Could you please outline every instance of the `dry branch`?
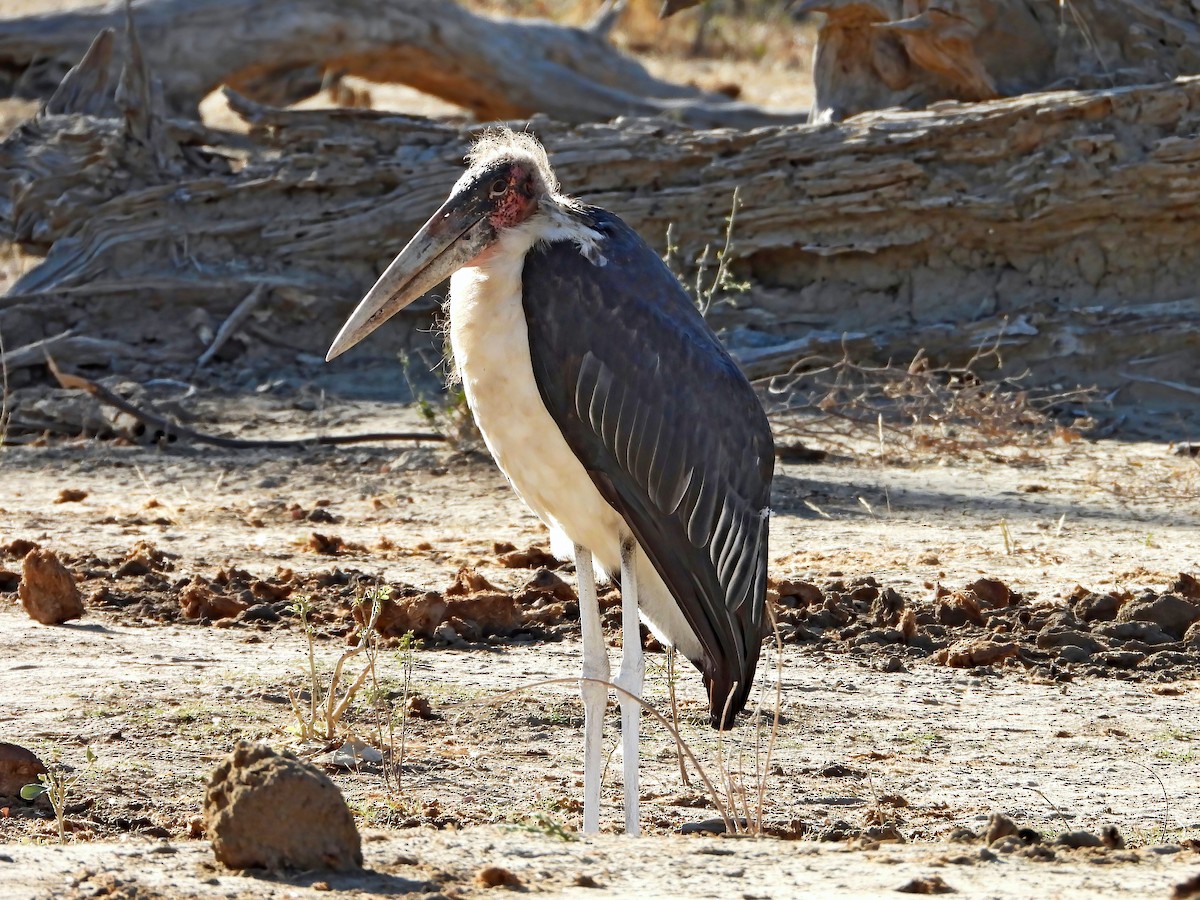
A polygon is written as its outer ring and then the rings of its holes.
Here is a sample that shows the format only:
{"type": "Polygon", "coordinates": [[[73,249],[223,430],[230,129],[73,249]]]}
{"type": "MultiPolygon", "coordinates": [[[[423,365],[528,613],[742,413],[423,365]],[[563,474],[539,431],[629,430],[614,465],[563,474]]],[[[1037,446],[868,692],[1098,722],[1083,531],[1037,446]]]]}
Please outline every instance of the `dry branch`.
{"type": "Polygon", "coordinates": [[[47,356],[45,362],[62,388],[82,391],[124,413],[151,429],[162,440],[168,442],[180,440],[230,449],[282,449],[318,446],[342,446],[354,444],[405,441],[445,442],[447,438],[442,434],[430,432],[384,432],[349,435],[321,435],[292,439],[240,439],[204,433],[180,424],[163,415],[141,408],[96,382],[76,374],[64,372],[58,368],[52,357],[47,356]]]}
{"type": "MultiPolygon", "coordinates": [[[[988,337],[1003,333],[1002,354],[1012,372],[1032,368],[1035,379],[1123,387],[1122,399],[1164,398],[1178,404],[1185,394],[1152,381],[1194,383],[1200,348],[1200,241],[1200,78],[1163,84],[1036,95],[915,112],[866,114],[839,125],[697,132],[664,120],[632,120],[580,127],[536,120],[566,189],[622,215],[659,247],[672,224],[678,258],[693,259],[721,237],[735,187],[741,199],[730,255],[737,275],[757,284],[751,293],[714,306],[711,314],[755,376],[770,375],[854,332],[858,359],[909,359],[921,347],[946,364],[968,358],[988,337]]],[[[280,111],[231,95],[231,105],[250,123],[250,137],[228,138],[187,122],[158,121],[159,147],[134,138],[128,117],[42,114],[0,147],[0,176],[12,189],[0,199],[0,228],[45,259],[0,300],[0,328],[11,347],[70,330],[192,360],[202,351],[183,311],[200,306],[219,321],[259,285],[271,290],[271,334],[298,351],[320,354],[348,309],[456,181],[473,128],[363,111],[280,111]]],[[[393,346],[427,347],[428,304],[386,332],[393,346]]],[[[99,106],[78,84],[71,92],[86,109],[99,106]]]]}
{"type": "MultiPolygon", "coordinates": [[[[1181,75],[1200,73],[1200,25],[1197,6],[1187,0],[839,0],[806,0],[792,7],[793,14],[823,13],[814,58],[814,121],[838,121],[865,111],[898,106],[918,109],[940,100],[981,101],[1033,91],[1067,88],[1099,88],[1166,81],[1181,75]]],[[[698,4],[701,0],[667,0],[666,14],[698,4]]]]}
{"type": "MultiPolygon", "coordinates": [[[[619,115],[665,115],[702,127],[751,127],[769,122],[804,121],[806,111],[790,115],[774,114],[690,87],[661,81],[608,44],[602,32],[556,25],[547,21],[477,15],[453,3],[406,0],[379,3],[372,0],[238,0],[144,0],[136,5],[137,24],[148,64],[159,80],[168,110],[191,116],[204,97],[223,84],[259,101],[282,106],[319,92],[327,73],[405,84],[466,108],[482,120],[521,118],[541,112],[561,121],[580,122],[610,119],[619,115]]],[[[105,5],[8,20],[0,34],[0,82],[44,98],[54,91],[67,68],[75,64],[100,30],[124,28],[124,12],[105,5]]]]}

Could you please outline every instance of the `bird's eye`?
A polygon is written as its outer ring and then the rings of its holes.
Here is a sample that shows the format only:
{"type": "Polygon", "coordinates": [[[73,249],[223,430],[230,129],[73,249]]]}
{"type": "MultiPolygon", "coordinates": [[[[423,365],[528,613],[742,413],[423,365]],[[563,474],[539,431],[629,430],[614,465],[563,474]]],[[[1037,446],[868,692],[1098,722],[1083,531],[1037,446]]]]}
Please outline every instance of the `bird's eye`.
{"type": "Polygon", "coordinates": [[[497,198],[501,196],[507,191],[508,185],[507,181],[504,179],[497,179],[492,184],[490,188],[490,196],[493,198],[497,198]]]}

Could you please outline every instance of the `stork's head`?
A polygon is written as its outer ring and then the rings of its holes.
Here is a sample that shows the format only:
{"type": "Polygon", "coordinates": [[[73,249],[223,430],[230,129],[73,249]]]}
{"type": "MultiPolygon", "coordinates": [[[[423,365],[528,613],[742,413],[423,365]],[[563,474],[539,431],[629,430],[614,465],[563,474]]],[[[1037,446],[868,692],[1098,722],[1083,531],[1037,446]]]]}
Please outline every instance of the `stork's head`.
{"type": "Polygon", "coordinates": [[[326,357],[328,362],[354,346],[382,323],[464,266],[486,260],[505,232],[532,222],[540,211],[569,202],[558,196],[558,188],[545,151],[534,136],[505,129],[489,131],[476,141],[467,157],[468,167],[444,203],[405,246],[360,303],[336,337],[326,357]]]}

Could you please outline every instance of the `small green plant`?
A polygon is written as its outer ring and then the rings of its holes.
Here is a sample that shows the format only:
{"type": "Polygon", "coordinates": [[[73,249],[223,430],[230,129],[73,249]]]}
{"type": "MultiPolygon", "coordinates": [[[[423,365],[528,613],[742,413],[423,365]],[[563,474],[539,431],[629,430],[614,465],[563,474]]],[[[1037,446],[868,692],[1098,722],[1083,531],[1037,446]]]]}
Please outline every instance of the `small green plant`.
{"type": "Polygon", "coordinates": [[[373,705],[379,714],[376,721],[376,739],[381,747],[386,746],[389,763],[383,770],[385,785],[394,796],[402,791],[403,767],[405,761],[410,698],[412,694],[412,677],[415,664],[415,654],[422,644],[410,630],[400,638],[397,649],[397,657],[402,671],[401,703],[398,711],[377,679],[374,653],[371,664],[374,700],[373,705]],[[398,715],[400,722],[400,740],[398,753],[396,746],[395,724],[398,715]],[[387,729],[387,741],[383,737],[384,722],[387,729]]]}
{"type": "Polygon", "coordinates": [[[549,813],[544,811],[536,811],[528,816],[520,819],[510,818],[510,821],[515,827],[538,833],[566,842],[574,842],[578,838],[549,813]]]}
{"type": "Polygon", "coordinates": [[[46,773],[38,774],[38,782],[25,785],[20,792],[21,798],[29,802],[45,794],[50,803],[56,819],[60,844],[66,844],[65,818],[67,805],[72,790],[86,772],[98,759],[90,745],[86,749],[86,760],[87,764],[83,770],[70,773],[56,759],[46,773]]]}
{"type": "Polygon", "coordinates": [[[714,254],[711,244],[706,244],[698,258],[694,261],[695,275],[693,284],[689,287],[686,283],[682,265],[679,260],[679,246],[675,243],[672,225],[668,225],[664,261],[691,296],[702,316],[707,317],[715,303],[726,302],[729,294],[744,293],[749,289],[749,283],[737,281],[733,278],[730,269],[733,234],[737,209],[740,205],[739,189],[735,188],[732,197],[730,214],[726,219],[726,224],[723,247],[714,254]],[[711,278],[706,282],[706,274],[712,270],[711,278]]]}
{"type": "Polygon", "coordinates": [[[373,671],[377,646],[375,641],[377,621],[388,595],[387,587],[366,592],[359,600],[360,604],[370,603],[370,610],[356,635],[357,641],[341,654],[335,664],[326,689],[317,670],[315,655],[315,628],[311,621],[312,603],[309,595],[298,595],[290,608],[299,620],[307,639],[309,698],[308,706],[302,705],[300,691],[290,691],[289,698],[302,740],[331,740],[338,734],[346,711],[373,671]],[[346,663],[365,651],[369,660],[352,682],[345,684],[343,675],[346,663]]]}
{"type": "Polygon", "coordinates": [[[439,367],[445,369],[445,395],[437,401],[431,400],[409,377],[410,357],[402,352],[399,358],[406,382],[416,401],[418,412],[428,425],[444,435],[449,443],[458,450],[465,450],[477,447],[482,443],[482,436],[477,427],[454,363],[452,349],[447,331],[444,338],[443,358],[439,367]]]}

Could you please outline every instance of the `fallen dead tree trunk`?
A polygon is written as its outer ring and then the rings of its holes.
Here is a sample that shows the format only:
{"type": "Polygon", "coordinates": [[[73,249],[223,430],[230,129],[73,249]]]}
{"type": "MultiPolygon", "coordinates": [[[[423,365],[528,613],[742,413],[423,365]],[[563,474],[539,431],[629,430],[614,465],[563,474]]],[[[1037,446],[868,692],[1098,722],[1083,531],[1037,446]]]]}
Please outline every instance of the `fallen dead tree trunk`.
{"type": "MultiPolygon", "coordinates": [[[[1197,5],[1186,0],[1071,0],[1057,3],[1044,0],[804,0],[792,7],[793,14],[822,13],[813,67],[813,121],[838,121],[868,110],[900,106],[920,109],[942,99],[977,101],[1058,88],[1098,88],[1160,82],[1200,71],[1200,18],[1197,5]]],[[[699,4],[700,0],[666,0],[667,13],[699,4]]]]}
{"type": "MultiPolygon", "coordinates": [[[[666,115],[699,127],[750,127],[771,122],[803,121],[807,113],[775,114],[691,87],[657,80],[639,63],[615,50],[601,33],[542,21],[478,15],[449,2],[348,0],[144,0],[136,6],[136,20],[148,64],[162,84],[166,109],[192,117],[201,99],[223,84],[263,103],[285,105],[319,92],[327,72],[407,85],[466,108],[482,120],[520,118],[542,113],[567,123],[606,120],[621,115],[666,115]]],[[[4,22],[0,35],[0,85],[47,98],[103,28],[123,29],[125,13],[110,5],[29,16],[4,22]]]]}
{"type": "MultiPolygon", "coordinates": [[[[837,126],[764,128],[749,132],[695,131],[657,119],[581,127],[535,122],[569,191],[618,212],[660,247],[670,224],[678,257],[690,261],[721,240],[735,187],[742,196],[729,255],[755,289],[714,307],[712,316],[757,376],[783,372],[814,348],[799,342],[815,330],[861,333],[863,351],[903,361],[921,347],[945,360],[967,355],[1002,330],[1004,358],[1012,371],[1032,367],[1038,379],[1126,388],[1128,398],[1195,399],[1168,384],[1195,384],[1200,347],[1200,241],[1200,78],[1158,85],[1040,95],[912,113],[871,114],[837,126]]],[[[231,98],[252,129],[249,138],[226,138],[191,123],[165,122],[138,132],[159,134],[158,143],[137,138],[129,119],[49,112],[24,126],[0,149],[0,175],[12,189],[0,202],[0,221],[11,237],[46,258],[0,299],[0,331],[11,348],[71,331],[194,361],[205,350],[218,323],[259,285],[268,293],[245,327],[290,350],[320,355],[342,316],[456,180],[473,129],[372,112],[278,110],[231,98]]],[[[392,346],[428,346],[428,307],[391,332],[392,346]]],[[[88,109],[98,105],[76,84],[67,94],[88,109]]]]}

